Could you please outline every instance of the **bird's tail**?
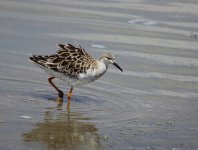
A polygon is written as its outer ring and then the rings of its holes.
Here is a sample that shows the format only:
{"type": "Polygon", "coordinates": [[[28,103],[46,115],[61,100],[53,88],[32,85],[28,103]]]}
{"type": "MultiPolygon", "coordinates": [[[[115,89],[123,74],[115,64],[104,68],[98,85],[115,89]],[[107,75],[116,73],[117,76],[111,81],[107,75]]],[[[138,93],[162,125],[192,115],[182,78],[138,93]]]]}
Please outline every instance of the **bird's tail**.
{"type": "Polygon", "coordinates": [[[40,65],[45,66],[45,64],[47,60],[46,56],[36,55],[32,55],[34,54],[29,53],[29,61],[33,62],[40,65]]]}
{"type": "Polygon", "coordinates": [[[34,63],[34,57],[36,56],[31,53],[29,53],[29,59],[28,60],[32,62],[33,61],[34,63]]]}

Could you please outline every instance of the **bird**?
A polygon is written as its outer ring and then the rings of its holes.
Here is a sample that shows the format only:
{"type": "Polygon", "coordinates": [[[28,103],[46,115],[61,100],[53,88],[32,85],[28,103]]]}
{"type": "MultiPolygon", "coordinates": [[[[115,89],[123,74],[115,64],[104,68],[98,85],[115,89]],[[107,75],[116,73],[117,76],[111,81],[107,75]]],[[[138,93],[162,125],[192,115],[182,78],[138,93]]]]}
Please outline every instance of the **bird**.
{"type": "Polygon", "coordinates": [[[49,75],[48,80],[49,84],[58,92],[57,102],[63,102],[64,93],[51,81],[55,78],[57,78],[69,84],[70,85],[70,89],[67,95],[68,101],[69,102],[70,102],[72,94],[73,88],[76,86],[86,84],[94,81],[104,75],[108,68],[109,64],[113,64],[115,66],[121,71],[123,72],[122,68],[116,63],[114,55],[108,52],[103,53],[99,58],[98,60],[94,58],[83,49],[80,45],[76,46],[75,46],[71,44],[68,43],[64,44],[57,44],[58,49],[55,54],[49,55],[31,55],[29,58],[30,61],[34,63],[42,69],[49,75]]]}

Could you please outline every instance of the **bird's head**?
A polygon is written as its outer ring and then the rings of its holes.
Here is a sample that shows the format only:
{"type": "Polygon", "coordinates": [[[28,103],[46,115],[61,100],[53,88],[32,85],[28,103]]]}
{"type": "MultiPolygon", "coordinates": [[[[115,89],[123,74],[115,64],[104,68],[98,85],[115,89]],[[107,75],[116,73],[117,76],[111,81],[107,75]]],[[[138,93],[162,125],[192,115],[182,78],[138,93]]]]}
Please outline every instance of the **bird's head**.
{"type": "Polygon", "coordinates": [[[99,60],[100,61],[101,61],[107,66],[110,64],[112,64],[118,68],[119,70],[123,72],[123,71],[119,65],[115,62],[115,58],[114,55],[113,55],[110,53],[103,53],[99,60]]]}

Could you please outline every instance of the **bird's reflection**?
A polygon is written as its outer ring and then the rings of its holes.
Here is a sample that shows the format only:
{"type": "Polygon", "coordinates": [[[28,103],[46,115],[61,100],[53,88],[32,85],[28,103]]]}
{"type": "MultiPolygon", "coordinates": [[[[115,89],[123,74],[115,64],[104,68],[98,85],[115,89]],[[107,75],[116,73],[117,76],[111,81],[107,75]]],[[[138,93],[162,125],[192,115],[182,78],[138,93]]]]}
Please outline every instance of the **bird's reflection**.
{"type": "Polygon", "coordinates": [[[100,150],[101,148],[99,135],[97,133],[97,129],[94,124],[87,123],[87,122],[90,118],[83,117],[82,114],[78,113],[70,112],[70,109],[68,108],[64,111],[65,110],[61,110],[61,106],[59,105],[58,105],[56,110],[52,109],[48,109],[45,113],[44,121],[36,124],[36,128],[31,131],[27,133],[24,133],[23,136],[25,142],[36,142],[41,143],[47,146],[47,149],[60,150],[60,149],[71,150],[100,150]]]}

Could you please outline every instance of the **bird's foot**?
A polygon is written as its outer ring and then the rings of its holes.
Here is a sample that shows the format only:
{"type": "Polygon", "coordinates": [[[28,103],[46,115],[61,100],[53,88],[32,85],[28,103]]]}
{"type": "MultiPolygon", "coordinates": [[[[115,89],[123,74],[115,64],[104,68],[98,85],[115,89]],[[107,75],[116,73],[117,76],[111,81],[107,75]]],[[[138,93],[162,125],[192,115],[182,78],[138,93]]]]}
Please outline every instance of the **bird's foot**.
{"type": "Polygon", "coordinates": [[[63,103],[63,99],[64,93],[60,90],[59,89],[59,93],[57,98],[56,101],[61,104],[63,103]]]}
{"type": "Polygon", "coordinates": [[[56,101],[57,103],[57,107],[60,108],[62,107],[63,103],[63,98],[57,97],[56,101]]]}
{"type": "Polygon", "coordinates": [[[56,100],[56,102],[61,103],[63,103],[63,98],[59,97],[57,97],[56,100]]]}

